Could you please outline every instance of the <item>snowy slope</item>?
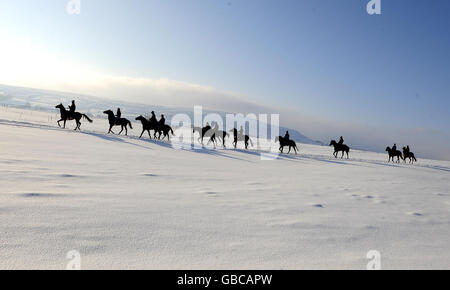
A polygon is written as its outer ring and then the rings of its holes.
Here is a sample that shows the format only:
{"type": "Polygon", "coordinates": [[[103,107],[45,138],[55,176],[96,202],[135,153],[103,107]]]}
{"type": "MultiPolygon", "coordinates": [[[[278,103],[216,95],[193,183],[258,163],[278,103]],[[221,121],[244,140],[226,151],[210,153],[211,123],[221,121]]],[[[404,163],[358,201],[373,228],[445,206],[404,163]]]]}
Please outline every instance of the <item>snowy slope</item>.
{"type": "Polygon", "coordinates": [[[221,269],[225,268],[242,269],[330,269],[338,268],[365,269],[367,251],[375,250],[381,251],[381,262],[384,269],[409,268],[450,268],[450,162],[421,160],[416,165],[388,164],[386,155],[361,151],[352,151],[350,160],[334,160],[329,147],[301,144],[301,154],[281,157],[272,161],[262,161],[257,151],[203,149],[194,151],[173,149],[170,144],[135,138],[141,129],[136,123],[130,137],[106,136],[106,120],[96,118],[93,124],[83,123],[82,133],[59,129],[55,124],[55,114],[2,107],[0,111],[0,269],[66,269],[68,251],[75,250],[81,252],[82,269],[221,269]]]}

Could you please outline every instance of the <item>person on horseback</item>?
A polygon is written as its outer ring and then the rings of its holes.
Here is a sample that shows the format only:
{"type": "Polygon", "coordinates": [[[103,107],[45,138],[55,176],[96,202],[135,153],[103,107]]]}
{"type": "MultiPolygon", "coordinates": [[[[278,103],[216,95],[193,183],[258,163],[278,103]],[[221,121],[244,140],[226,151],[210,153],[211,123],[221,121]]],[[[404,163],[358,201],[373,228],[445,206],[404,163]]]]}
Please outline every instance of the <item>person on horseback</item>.
{"type": "Polygon", "coordinates": [[[71,105],[69,105],[69,111],[72,113],[74,113],[76,109],[76,105],[74,100],[73,99],[71,105]]]}
{"type": "Polygon", "coordinates": [[[151,114],[152,115],[150,119],[150,122],[153,123],[157,123],[157,119],[154,111],[152,111],[151,114]]]}
{"type": "Polygon", "coordinates": [[[121,109],[119,108],[118,107],[116,115],[116,119],[120,119],[121,117],[121,109]]]}
{"type": "Polygon", "coordinates": [[[244,131],[243,126],[241,126],[239,131],[238,132],[238,136],[242,137],[243,135],[244,137],[244,131]]]}
{"type": "Polygon", "coordinates": [[[73,99],[71,105],[69,105],[69,113],[72,117],[75,112],[76,108],[75,102],[73,99]]]}
{"type": "Polygon", "coordinates": [[[162,113],[161,118],[159,122],[159,124],[162,128],[165,124],[165,120],[166,121],[164,116],[162,113]]]}
{"type": "Polygon", "coordinates": [[[284,137],[286,141],[290,141],[290,136],[289,131],[286,131],[285,137],[284,137]]]}
{"type": "Polygon", "coordinates": [[[338,144],[339,145],[343,145],[344,144],[344,140],[342,136],[341,136],[339,141],[338,144]]]}
{"type": "Polygon", "coordinates": [[[397,151],[397,146],[395,143],[392,148],[392,151],[395,152],[397,151]]]}
{"type": "Polygon", "coordinates": [[[412,151],[410,151],[410,147],[408,144],[405,149],[407,150],[405,150],[408,154],[412,151]]]}

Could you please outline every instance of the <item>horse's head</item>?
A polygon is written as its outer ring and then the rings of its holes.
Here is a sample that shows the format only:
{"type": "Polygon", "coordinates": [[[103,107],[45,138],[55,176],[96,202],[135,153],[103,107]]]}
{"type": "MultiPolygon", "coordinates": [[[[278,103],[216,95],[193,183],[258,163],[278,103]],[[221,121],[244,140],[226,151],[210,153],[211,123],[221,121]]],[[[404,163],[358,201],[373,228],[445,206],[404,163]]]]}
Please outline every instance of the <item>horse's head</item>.
{"type": "Polygon", "coordinates": [[[328,146],[333,146],[337,145],[336,141],[335,140],[331,140],[330,145],[328,146]]]}
{"type": "Polygon", "coordinates": [[[389,148],[388,146],[385,151],[388,152],[392,151],[391,150],[390,146],[389,148]]]}
{"type": "Polygon", "coordinates": [[[108,110],[103,112],[103,113],[107,115],[115,114],[110,110],[108,110]]]}
{"type": "Polygon", "coordinates": [[[59,109],[63,109],[64,107],[62,103],[58,104],[60,105],[55,106],[55,108],[59,109]]]}
{"type": "Polygon", "coordinates": [[[134,119],[138,121],[143,121],[145,118],[141,115],[137,117],[134,119]]]}

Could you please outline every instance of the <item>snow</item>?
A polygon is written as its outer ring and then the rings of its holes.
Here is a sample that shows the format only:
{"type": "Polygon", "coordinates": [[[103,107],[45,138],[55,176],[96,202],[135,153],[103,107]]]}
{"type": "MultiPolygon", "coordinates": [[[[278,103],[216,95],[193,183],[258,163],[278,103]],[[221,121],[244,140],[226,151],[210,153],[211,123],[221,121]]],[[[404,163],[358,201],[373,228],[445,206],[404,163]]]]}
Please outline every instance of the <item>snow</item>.
{"type": "Polygon", "coordinates": [[[68,262],[66,255],[71,249],[81,252],[81,269],[365,269],[368,262],[366,255],[371,250],[380,251],[382,269],[450,269],[450,162],[420,159],[416,165],[387,163],[387,155],[363,151],[351,151],[349,160],[333,159],[331,147],[300,144],[300,155],[283,155],[276,160],[263,161],[256,150],[206,148],[198,150],[175,150],[169,143],[137,139],[142,127],[134,122],[130,137],[106,135],[107,125],[105,119],[95,119],[93,125],[83,121],[82,132],[74,132],[72,122],[65,131],[56,126],[56,114],[0,107],[0,269],[65,269],[68,262]]]}

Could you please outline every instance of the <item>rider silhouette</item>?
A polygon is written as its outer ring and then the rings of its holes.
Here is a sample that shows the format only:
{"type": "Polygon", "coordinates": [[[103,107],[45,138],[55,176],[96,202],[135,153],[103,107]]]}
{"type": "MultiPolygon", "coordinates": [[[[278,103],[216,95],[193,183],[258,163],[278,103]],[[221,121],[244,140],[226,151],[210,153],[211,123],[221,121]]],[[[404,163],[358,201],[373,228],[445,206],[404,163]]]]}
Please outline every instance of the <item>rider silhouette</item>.
{"type": "Polygon", "coordinates": [[[162,113],[161,118],[159,122],[160,126],[164,126],[165,125],[165,121],[166,121],[164,116],[162,113]]]}
{"type": "Polygon", "coordinates": [[[157,123],[157,119],[154,111],[151,112],[152,115],[150,119],[150,122],[155,123],[157,123]]]}
{"type": "Polygon", "coordinates": [[[342,136],[341,136],[339,141],[338,144],[339,145],[343,145],[344,144],[344,140],[342,136]]]}
{"type": "Polygon", "coordinates": [[[392,148],[392,151],[395,152],[397,151],[397,146],[395,143],[392,148]]]}
{"type": "Polygon", "coordinates": [[[410,148],[408,144],[405,151],[408,153],[410,153],[410,151],[411,153],[410,148]]]}
{"type": "Polygon", "coordinates": [[[76,107],[75,102],[76,101],[72,100],[72,104],[70,105],[69,106],[69,113],[71,114],[75,113],[76,107]]]}
{"type": "Polygon", "coordinates": [[[239,136],[243,136],[244,132],[243,126],[241,126],[239,131],[238,134],[239,136]]]}
{"type": "Polygon", "coordinates": [[[121,117],[121,110],[119,107],[117,110],[116,119],[120,119],[121,117]]]}
{"type": "Polygon", "coordinates": [[[285,137],[286,141],[289,141],[290,140],[290,136],[289,131],[286,131],[285,137]]]}

